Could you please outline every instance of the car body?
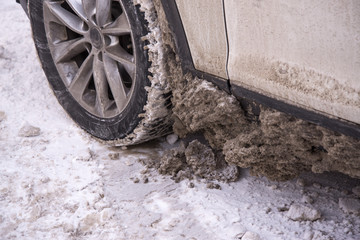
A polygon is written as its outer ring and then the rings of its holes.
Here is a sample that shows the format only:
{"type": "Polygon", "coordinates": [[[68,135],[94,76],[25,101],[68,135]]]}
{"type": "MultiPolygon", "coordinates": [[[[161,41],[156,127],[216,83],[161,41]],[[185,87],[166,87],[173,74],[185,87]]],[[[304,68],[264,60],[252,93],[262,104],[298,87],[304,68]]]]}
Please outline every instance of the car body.
{"type": "Polygon", "coordinates": [[[360,110],[360,28],[360,5],[358,1],[284,1],[279,0],[262,1],[212,0],[208,1],[164,0],[162,2],[173,30],[176,36],[180,56],[182,56],[183,67],[204,78],[211,80],[238,97],[244,97],[273,108],[353,137],[359,138],[360,110]]]}
{"type": "MultiPolygon", "coordinates": [[[[212,82],[224,90],[239,98],[264,105],[354,138],[360,138],[360,2],[355,0],[308,1],[282,0],[261,1],[223,0],[199,0],[195,1],[179,0],[161,0],[170,27],[173,32],[178,54],[181,60],[183,70],[212,82]]],[[[29,0],[17,0],[26,10],[29,0]]]]}

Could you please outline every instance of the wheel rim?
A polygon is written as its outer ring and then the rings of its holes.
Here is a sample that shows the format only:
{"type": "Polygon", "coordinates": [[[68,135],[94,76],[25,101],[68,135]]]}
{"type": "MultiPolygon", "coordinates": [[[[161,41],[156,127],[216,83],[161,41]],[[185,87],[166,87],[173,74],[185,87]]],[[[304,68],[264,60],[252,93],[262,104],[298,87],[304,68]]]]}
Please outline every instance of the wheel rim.
{"type": "Polygon", "coordinates": [[[128,18],[120,0],[64,0],[60,1],[50,0],[44,2],[44,22],[50,51],[61,78],[68,90],[77,102],[90,113],[101,118],[112,118],[123,112],[132,97],[136,78],[136,56],[133,44],[133,36],[128,18]]]}

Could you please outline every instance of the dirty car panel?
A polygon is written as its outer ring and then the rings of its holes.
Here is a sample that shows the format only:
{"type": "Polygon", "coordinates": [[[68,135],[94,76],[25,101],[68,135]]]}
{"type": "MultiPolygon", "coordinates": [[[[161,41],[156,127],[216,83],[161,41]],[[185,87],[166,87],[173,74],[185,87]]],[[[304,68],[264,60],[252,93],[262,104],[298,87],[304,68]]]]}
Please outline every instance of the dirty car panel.
{"type": "Polygon", "coordinates": [[[226,32],[223,11],[223,5],[222,0],[201,0],[195,1],[177,0],[176,2],[183,24],[189,45],[193,61],[196,69],[205,72],[227,79],[228,78],[226,70],[227,52],[227,45],[226,32]]]}
{"type": "Polygon", "coordinates": [[[229,44],[229,59],[228,70],[231,83],[249,88],[268,96],[308,109],[318,111],[327,115],[360,124],[360,80],[360,37],[360,5],[359,1],[342,1],[334,0],[323,2],[286,0],[276,1],[249,1],[225,0],[225,7],[229,44]]]}

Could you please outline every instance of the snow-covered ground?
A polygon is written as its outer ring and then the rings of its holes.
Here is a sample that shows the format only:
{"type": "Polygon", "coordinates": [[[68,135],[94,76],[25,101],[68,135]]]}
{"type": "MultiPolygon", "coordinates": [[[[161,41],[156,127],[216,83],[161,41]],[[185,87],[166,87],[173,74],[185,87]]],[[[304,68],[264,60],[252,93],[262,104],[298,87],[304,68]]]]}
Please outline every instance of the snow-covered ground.
{"type": "Polygon", "coordinates": [[[204,180],[184,181],[177,183],[140,164],[139,159],[158,158],[168,145],[163,139],[127,149],[113,148],[97,142],[76,126],[58,104],[49,87],[37,60],[36,53],[32,42],[29,21],[19,5],[12,0],[0,0],[0,178],[0,239],[195,239],[199,240],[242,239],[360,239],[360,181],[335,174],[319,175],[307,174],[293,181],[280,183],[250,176],[247,170],[242,170],[239,181],[228,184],[220,183],[221,189],[208,189],[204,180]]]}

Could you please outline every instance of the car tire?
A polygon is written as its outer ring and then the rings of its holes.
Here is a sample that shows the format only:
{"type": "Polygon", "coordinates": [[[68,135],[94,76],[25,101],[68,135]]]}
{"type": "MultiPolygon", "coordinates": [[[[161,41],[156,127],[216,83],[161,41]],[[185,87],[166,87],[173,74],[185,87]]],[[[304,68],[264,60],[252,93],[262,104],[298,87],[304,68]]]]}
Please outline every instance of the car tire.
{"type": "Polygon", "coordinates": [[[51,87],[60,104],[78,125],[96,138],[118,145],[130,145],[144,142],[171,132],[170,107],[170,96],[165,87],[157,87],[156,105],[149,96],[149,89],[153,88],[149,71],[151,64],[143,37],[148,34],[148,26],[143,13],[130,0],[88,1],[81,2],[73,0],[60,1],[48,0],[31,0],[29,4],[29,11],[35,45],[44,71],[51,87]],[[146,117],[149,112],[155,117],[146,117]]]}

